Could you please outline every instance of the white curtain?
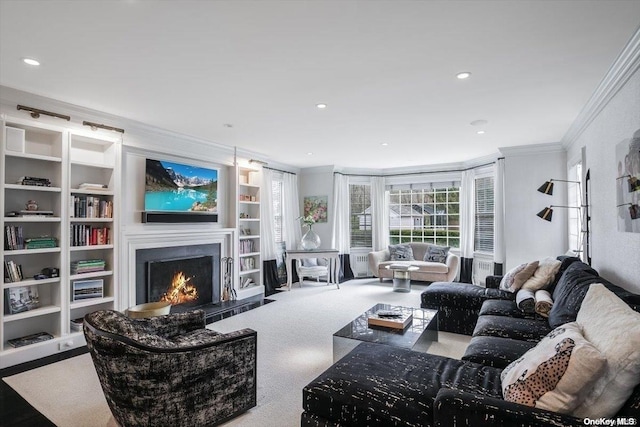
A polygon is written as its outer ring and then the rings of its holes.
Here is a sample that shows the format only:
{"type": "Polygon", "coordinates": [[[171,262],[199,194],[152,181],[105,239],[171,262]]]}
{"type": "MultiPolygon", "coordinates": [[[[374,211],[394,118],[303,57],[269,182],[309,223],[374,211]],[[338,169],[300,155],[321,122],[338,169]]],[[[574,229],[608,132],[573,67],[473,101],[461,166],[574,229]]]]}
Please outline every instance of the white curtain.
{"type": "Polygon", "coordinates": [[[301,224],[298,219],[300,216],[300,206],[298,188],[298,179],[297,175],[288,173],[283,173],[283,234],[286,244],[287,249],[297,249],[302,236],[301,229],[301,224]]]}
{"type": "Polygon", "coordinates": [[[462,176],[460,202],[460,229],[461,233],[460,240],[461,264],[460,277],[460,282],[471,283],[472,281],[473,258],[474,252],[475,222],[475,170],[464,170],[462,176]]]}
{"type": "Polygon", "coordinates": [[[332,248],[338,249],[340,254],[346,254],[350,253],[350,243],[349,192],[349,177],[341,174],[334,174],[333,199],[333,207],[332,242],[332,248]]]}
{"type": "Polygon", "coordinates": [[[504,273],[504,266],[506,255],[505,251],[504,238],[504,180],[505,158],[499,158],[495,165],[494,174],[494,274],[501,275],[504,273]]]}
{"type": "Polygon", "coordinates": [[[387,248],[389,240],[388,203],[386,195],[386,181],[384,177],[371,177],[371,187],[370,185],[371,196],[372,230],[372,244],[374,252],[387,248]]]}
{"type": "Polygon", "coordinates": [[[262,173],[262,178],[260,199],[260,215],[262,227],[261,234],[261,241],[260,248],[262,260],[276,260],[275,238],[273,233],[274,227],[274,211],[272,185],[274,172],[270,169],[263,168],[262,173]]]}

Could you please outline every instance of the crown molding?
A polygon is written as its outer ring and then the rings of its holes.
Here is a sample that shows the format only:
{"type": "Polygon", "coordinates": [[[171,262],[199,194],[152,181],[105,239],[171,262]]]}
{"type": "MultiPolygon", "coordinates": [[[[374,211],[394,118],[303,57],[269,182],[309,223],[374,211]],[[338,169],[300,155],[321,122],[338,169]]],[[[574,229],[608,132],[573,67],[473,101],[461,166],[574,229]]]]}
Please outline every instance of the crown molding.
{"type": "Polygon", "coordinates": [[[503,147],[499,147],[499,151],[505,156],[519,156],[536,154],[555,153],[565,153],[566,149],[561,142],[553,142],[555,143],[536,144],[517,146],[503,147]]]}
{"type": "Polygon", "coordinates": [[[566,133],[562,139],[563,146],[567,148],[577,141],[577,140],[585,130],[595,119],[617,93],[638,70],[640,66],[640,27],[639,27],[614,62],[592,95],[566,133]]]}

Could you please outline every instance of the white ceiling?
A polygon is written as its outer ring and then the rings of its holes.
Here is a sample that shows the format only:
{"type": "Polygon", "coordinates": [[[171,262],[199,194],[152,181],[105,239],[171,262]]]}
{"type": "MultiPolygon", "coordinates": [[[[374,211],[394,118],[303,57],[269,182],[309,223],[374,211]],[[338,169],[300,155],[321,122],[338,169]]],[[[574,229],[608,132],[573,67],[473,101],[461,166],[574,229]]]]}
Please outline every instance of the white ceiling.
{"type": "Polygon", "coordinates": [[[177,132],[259,153],[266,159],[298,167],[333,165],[358,168],[390,168],[463,161],[497,152],[497,147],[559,142],[640,23],[640,1],[309,1],[24,1],[0,0],[0,84],[116,115],[177,132]],[[482,136],[470,122],[480,119],[489,121],[482,136]],[[21,63],[23,57],[35,57],[43,64],[36,68],[21,63]],[[454,78],[460,70],[474,73],[465,81],[454,78]],[[329,104],[325,110],[316,109],[317,102],[329,104]]]}

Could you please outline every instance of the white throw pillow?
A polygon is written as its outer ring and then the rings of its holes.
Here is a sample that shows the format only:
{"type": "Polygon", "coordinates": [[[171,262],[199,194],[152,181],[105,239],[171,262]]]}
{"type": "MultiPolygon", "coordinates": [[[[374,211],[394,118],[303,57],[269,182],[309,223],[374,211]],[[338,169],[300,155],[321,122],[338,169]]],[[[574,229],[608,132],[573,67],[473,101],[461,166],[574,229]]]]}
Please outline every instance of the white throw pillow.
{"type": "Polygon", "coordinates": [[[537,268],[539,263],[537,260],[531,263],[525,263],[513,268],[513,269],[506,273],[501,280],[499,287],[500,289],[516,293],[529,278],[530,278],[537,268]]]}
{"type": "Polygon", "coordinates": [[[503,395],[505,400],[533,407],[561,413],[570,413],[583,401],[590,386],[596,380],[606,363],[604,356],[590,343],[584,338],[577,323],[571,322],[554,329],[535,346],[505,368],[501,374],[503,395]]]}
{"type": "Polygon", "coordinates": [[[562,264],[561,261],[549,257],[540,261],[538,267],[530,278],[522,285],[522,289],[534,291],[548,287],[553,281],[562,264]]]}
{"type": "Polygon", "coordinates": [[[583,403],[574,412],[574,416],[595,418],[606,417],[612,417],[619,411],[631,394],[635,386],[640,383],[640,314],[632,309],[616,295],[601,284],[591,284],[578,312],[576,322],[581,325],[584,335],[607,359],[606,368],[591,388],[583,403]]]}

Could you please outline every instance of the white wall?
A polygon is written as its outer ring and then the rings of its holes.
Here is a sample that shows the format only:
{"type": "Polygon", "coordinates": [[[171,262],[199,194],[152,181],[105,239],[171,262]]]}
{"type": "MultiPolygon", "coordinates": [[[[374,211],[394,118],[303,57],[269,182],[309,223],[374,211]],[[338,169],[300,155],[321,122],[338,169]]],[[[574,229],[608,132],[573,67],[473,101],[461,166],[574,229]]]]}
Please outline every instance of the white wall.
{"type": "Polygon", "coordinates": [[[558,143],[532,146],[499,148],[505,158],[505,225],[504,229],[506,258],[505,263],[505,272],[522,263],[563,254],[568,250],[567,227],[567,209],[554,209],[552,223],[541,219],[536,214],[549,205],[566,205],[566,187],[559,183],[555,183],[554,194],[550,196],[536,191],[544,182],[552,178],[559,179],[566,179],[566,158],[564,150],[558,143]]]}
{"type": "MultiPolygon", "coordinates": [[[[305,196],[328,196],[328,219],[326,223],[318,223],[313,226],[313,230],[320,236],[321,242],[321,247],[328,248],[331,246],[332,236],[331,237],[333,219],[333,176],[334,168],[331,166],[327,167],[306,168],[301,170],[298,176],[299,184],[300,212],[303,214],[303,201],[305,196]]],[[[302,235],[307,229],[303,227],[302,235]]]]}
{"type": "Polygon", "coordinates": [[[633,292],[640,292],[640,233],[621,232],[617,230],[616,188],[617,166],[615,159],[615,148],[617,144],[632,137],[634,132],[640,129],[640,72],[636,65],[636,70],[628,81],[613,97],[569,147],[567,157],[572,158],[579,156],[583,146],[586,150],[586,163],[583,170],[590,169],[591,180],[590,203],[591,225],[591,247],[592,265],[605,278],[633,292]]]}

